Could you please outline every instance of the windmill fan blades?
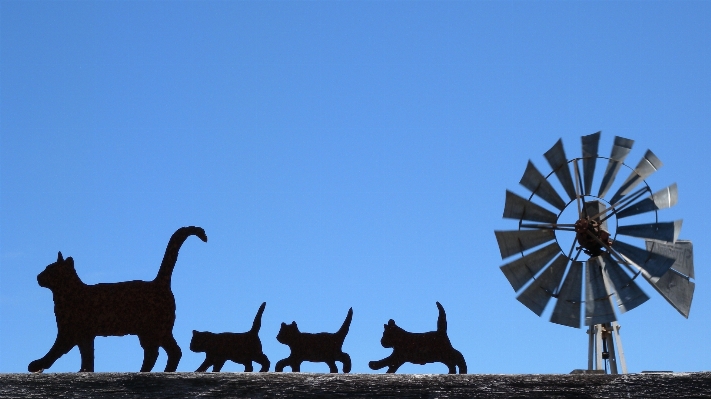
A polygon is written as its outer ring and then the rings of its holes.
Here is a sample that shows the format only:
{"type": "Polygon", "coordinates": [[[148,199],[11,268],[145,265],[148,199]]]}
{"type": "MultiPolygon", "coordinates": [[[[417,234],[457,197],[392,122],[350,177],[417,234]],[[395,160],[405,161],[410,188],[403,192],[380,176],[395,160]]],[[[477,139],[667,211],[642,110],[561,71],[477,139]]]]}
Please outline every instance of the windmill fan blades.
{"type": "Polygon", "coordinates": [[[500,267],[502,271],[516,292],[520,289],[541,270],[544,266],[548,264],[553,257],[560,252],[558,245],[554,242],[540,249],[514,261],[500,267]]]}
{"type": "Polygon", "coordinates": [[[584,194],[588,195],[591,191],[595,168],[598,155],[599,139],[600,141],[601,131],[593,134],[585,136],[582,136],[583,176],[584,184],[584,194]]]}
{"type": "Polygon", "coordinates": [[[677,204],[678,200],[678,192],[676,183],[671,185],[636,203],[624,208],[616,213],[616,217],[619,219],[644,213],[671,207],[677,204]]]}
{"type": "Polygon", "coordinates": [[[551,322],[575,328],[580,328],[581,320],[580,314],[581,308],[583,262],[573,261],[564,282],[558,295],[557,301],[550,320],[551,322]]]}
{"type": "Polygon", "coordinates": [[[608,323],[616,320],[616,318],[611,301],[610,293],[608,292],[603,278],[600,257],[588,259],[585,269],[586,270],[585,305],[585,325],[589,326],[591,325],[608,323]]]}
{"type": "Polygon", "coordinates": [[[618,190],[613,196],[609,202],[613,204],[617,203],[623,196],[627,194],[642,181],[647,178],[664,165],[655,154],[650,150],[647,150],[643,158],[618,190]]]}
{"type": "Polygon", "coordinates": [[[613,260],[609,253],[604,253],[597,258],[609,280],[611,281],[615,289],[615,296],[617,300],[618,307],[622,313],[631,310],[650,299],[639,287],[630,276],[625,273],[617,262],[613,260]]]}
{"type": "Polygon", "coordinates": [[[603,198],[612,185],[619,170],[624,160],[631,150],[634,141],[632,140],[616,136],[614,142],[610,158],[607,165],[603,178],[598,197],[603,198]]]}
{"type": "Polygon", "coordinates": [[[547,180],[538,170],[531,161],[529,161],[523,176],[520,181],[520,184],[542,199],[561,211],[565,208],[566,204],[547,180]]]}
{"type": "Polygon", "coordinates": [[[502,259],[553,240],[555,239],[555,234],[553,230],[514,230],[512,231],[495,231],[496,238],[499,246],[502,259]]]}
{"type": "Polygon", "coordinates": [[[673,222],[667,222],[621,226],[617,228],[617,233],[623,235],[672,243],[675,242],[678,237],[682,224],[682,220],[678,220],[673,222]]]}
{"type": "Polygon", "coordinates": [[[507,190],[503,217],[506,218],[521,220],[538,221],[548,223],[556,223],[557,217],[555,214],[540,206],[513,193],[507,190]]]}
{"type": "Polygon", "coordinates": [[[647,241],[646,246],[651,251],[673,257],[675,261],[668,273],[664,275],[656,281],[652,281],[646,276],[651,285],[681,314],[687,318],[689,314],[695,288],[695,283],[689,279],[694,277],[693,254],[693,247],[691,241],[680,240],[673,244],[668,244],[651,241],[647,241]]]}
{"type": "Polygon", "coordinates": [[[560,255],[516,298],[523,304],[539,316],[541,315],[552,295],[559,285],[562,279],[569,259],[564,255],[560,255]]]}
{"type": "Polygon", "coordinates": [[[674,259],[661,254],[656,253],[636,247],[618,240],[616,240],[612,245],[613,249],[621,254],[630,261],[642,269],[655,281],[666,273],[675,261],[674,259]]]}
{"type": "Polygon", "coordinates": [[[559,139],[553,147],[547,151],[544,155],[570,199],[573,200],[576,198],[576,193],[574,185],[563,146],[562,139],[559,139]]]}

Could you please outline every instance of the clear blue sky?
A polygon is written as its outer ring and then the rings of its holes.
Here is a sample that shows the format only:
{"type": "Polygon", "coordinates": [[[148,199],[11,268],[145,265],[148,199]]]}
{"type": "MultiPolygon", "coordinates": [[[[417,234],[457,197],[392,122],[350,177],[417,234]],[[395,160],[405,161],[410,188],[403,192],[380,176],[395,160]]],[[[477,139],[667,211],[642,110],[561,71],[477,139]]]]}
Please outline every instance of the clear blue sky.
{"type": "MultiPolygon", "coordinates": [[[[275,339],[280,323],[296,320],[303,332],[336,331],[351,306],[355,315],[343,349],[353,357],[353,372],[371,372],[366,363],[391,353],[380,345],[383,324],[391,318],[410,332],[435,330],[438,300],[447,309],[450,341],[465,355],[471,373],[564,373],[587,366],[587,332],[549,323],[521,305],[503,274],[494,230],[515,229],[516,222],[502,219],[505,189],[528,195],[518,183],[530,158],[545,174],[550,171],[542,154],[562,137],[569,157],[580,156],[580,136],[602,130],[601,155],[608,156],[615,135],[636,140],[627,162],[633,167],[649,147],[666,165],[647,181],[655,191],[677,181],[681,198],[677,207],[660,212],[660,220],[685,219],[681,237],[694,241],[697,289],[688,321],[644,283],[651,300],[619,318],[629,371],[656,370],[695,371],[711,369],[710,246],[711,190],[707,173],[711,170],[711,2],[0,2],[0,372],[25,372],[29,362],[44,355],[56,337],[51,291],[37,285],[36,275],[56,259],[57,250],[74,258],[79,276],[89,284],[154,278],[170,236],[179,226],[198,225],[207,230],[208,244],[192,237],[183,245],[172,283],[178,307],[174,333],[184,353],[178,371],[194,371],[204,358],[188,349],[192,330],[246,332],[262,300],[267,302],[260,337],[272,365],[290,352],[275,339]]],[[[136,336],[96,339],[96,371],[138,371],[143,357],[136,336]]],[[[79,354],[75,348],[48,371],[78,371],[79,354]]],[[[400,373],[446,373],[442,363],[423,366],[405,365],[400,373]]],[[[305,364],[302,371],[327,372],[326,364],[305,364]]],[[[223,371],[242,371],[242,366],[228,362],[223,371]]],[[[162,351],[154,370],[163,370],[166,358],[162,351]]]]}

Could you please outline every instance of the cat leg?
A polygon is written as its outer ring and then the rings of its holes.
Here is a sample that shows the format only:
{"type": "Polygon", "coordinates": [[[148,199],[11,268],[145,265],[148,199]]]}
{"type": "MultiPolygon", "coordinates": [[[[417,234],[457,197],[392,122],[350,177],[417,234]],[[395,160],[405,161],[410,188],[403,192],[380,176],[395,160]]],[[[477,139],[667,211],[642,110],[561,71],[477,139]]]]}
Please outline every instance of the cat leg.
{"type": "Polygon", "coordinates": [[[302,361],[298,360],[293,360],[291,365],[292,371],[293,372],[300,372],[300,368],[302,361]]]}
{"type": "Polygon", "coordinates": [[[455,349],[454,352],[454,356],[456,360],[455,362],[459,369],[459,373],[462,374],[466,374],[467,372],[467,367],[466,362],[463,356],[459,351],[455,349]]]}
{"type": "Polygon", "coordinates": [[[220,372],[226,361],[227,360],[221,359],[219,359],[214,363],[213,372],[220,372]]]}
{"type": "Polygon", "coordinates": [[[94,372],[94,343],[95,337],[88,337],[81,340],[78,345],[80,351],[81,359],[81,368],[78,372],[94,372]]]}
{"type": "Polygon", "coordinates": [[[341,353],[336,360],[342,362],[343,368],[343,373],[349,373],[351,370],[351,360],[350,356],[346,353],[345,352],[341,352],[341,353]]]}
{"type": "Polygon", "coordinates": [[[275,372],[282,372],[285,366],[290,366],[290,360],[289,358],[285,358],[278,361],[275,366],[275,372]]]}
{"type": "Polygon", "coordinates": [[[335,360],[329,360],[331,361],[326,361],[326,363],[329,367],[329,372],[332,373],[338,373],[338,370],[336,366],[335,360]]]}
{"type": "Polygon", "coordinates": [[[245,366],[244,372],[253,372],[253,366],[251,361],[248,361],[242,364],[245,366]]]}
{"type": "Polygon", "coordinates": [[[179,362],[182,356],[182,352],[172,334],[164,341],[163,345],[161,345],[166,352],[168,357],[167,362],[165,369],[165,372],[175,372],[177,368],[179,362]]]}
{"type": "Polygon", "coordinates": [[[443,362],[448,368],[448,374],[456,374],[456,370],[455,363],[453,362],[443,362]]]}
{"type": "Polygon", "coordinates": [[[387,370],[386,373],[395,373],[399,367],[403,365],[405,363],[403,362],[399,361],[390,365],[387,370]]]}
{"type": "Polygon", "coordinates": [[[154,366],[158,357],[159,353],[159,346],[157,342],[151,339],[149,339],[143,336],[139,336],[139,342],[144,351],[144,356],[143,363],[140,370],[142,372],[150,372],[154,366]]]}
{"type": "Polygon", "coordinates": [[[261,354],[257,355],[253,361],[261,365],[260,373],[261,372],[266,372],[268,371],[270,366],[270,362],[266,355],[265,356],[262,352],[261,354]]]}
{"type": "Polygon", "coordinates": [[[392,355],[377,361],[370,361],[369,363],[369,367],[373,370],[377,370],[387,366],[392,363],[392,355]]]}
{"type": "Polygon", "coordinates": [[[40,372],[51,367],[54,362],[62,356],[70,351],[76,344],[63,337],[58,335],[53,345],[45,356],[39,359],[32,361],[28,366],[28,372],[40,372]]]}
{"type": "Polygon", "coordinates": [[[195,372],[206,372],[209,367],[212,366],[212,362],[210,361],[209,357],[206,357],[205,361],[201,364],[195,372]]]}

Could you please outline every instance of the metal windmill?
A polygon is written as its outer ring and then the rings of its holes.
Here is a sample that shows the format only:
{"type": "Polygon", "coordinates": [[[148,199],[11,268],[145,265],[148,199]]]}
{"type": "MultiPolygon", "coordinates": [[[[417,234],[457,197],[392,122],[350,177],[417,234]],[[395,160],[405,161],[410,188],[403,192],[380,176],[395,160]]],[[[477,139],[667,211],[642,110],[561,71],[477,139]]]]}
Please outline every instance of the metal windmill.
{"type": "Polygon", "coordinates": [[[663,165],[649,149],[634,169],[623,163],[633,145],[633,140],[615,137],[610,158],[598,156],[600,132],[582,137],[582,158],[567,159],[561,139],[544,155],[552,169],[546,177],[529,161],[520,183],[531,192],[527,200],[507,190],[503,218],[518,220],[518,230],[494,231],[503,260],[516,255],[521,256],[500,268],[518,295],[516,299],[540,316],[552,298],[556,301],[549,321],[577,328],[588,325],[589,343],[588,370],[602,370],[603,362],[608,361],[611,373],[627,373],[614,307],[623,314],[650,299],[638,285],[643,278],[687,319],[695,287],[691,241],[677,240],[683,221],[659,222],[656,211],[676,205],[678,196],[676,183],[654,193],[645,180],[663,165]],[[608,161],[597,194],[592,194],[595,167],[599,158],[608,161]],[[625,166],[631,173],[608,200],[607,195],[613,187],[618,173],[625,166]],[[645,240],[644,249],[621,240],[621,236],[645,240]],[[568,199],[561,197],[553,186],[554,174],[568,199]],[[534,195],[547,203],[542,206],[532,202],[534,195]],[[584,303],[584,317],[581,321],[581,308],[584,303]]]}

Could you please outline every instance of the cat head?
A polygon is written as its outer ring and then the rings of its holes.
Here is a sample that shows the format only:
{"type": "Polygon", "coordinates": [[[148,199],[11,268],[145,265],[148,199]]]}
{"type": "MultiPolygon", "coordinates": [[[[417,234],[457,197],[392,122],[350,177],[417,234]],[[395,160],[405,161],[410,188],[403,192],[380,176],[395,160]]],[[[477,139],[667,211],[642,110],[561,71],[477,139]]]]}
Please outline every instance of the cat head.
{"type": "Polygon", "coordinates": [[[294,320],[291,324],[287,324],[282,322],[279,332],[276,338],[281,343],[287,345],[291,343],[295,342],[300,332],[297,325],[294,320]]]}
{"type": "Polygon", "coordinates": [[[381,339],[381,345],[385,348],[393,348],[398,342],[402,336],[404,331],[403,329],[396,325],[395,321],[392,319],[390,319],[387,324],[384,324],[384,330],[383,335],[381,339]]]}
{"type": "Polygon", "coordinates": [[[65,259],[59,251],[57,261],[47,266],[37,277],[38,284],[42,287],[48,288],[52,290],[66,286],[69,283],[81,282],[74,267],[74,262],[72,256],[65,259]]]}
{"type": "Polygon", "coordinates": [[[193,334],[190,343],[189,349],[194,352],[206,352],[209,344],[210,337],[214,333],[206,332],[202,332],[194,330],[192,332],[193,334]]]}

